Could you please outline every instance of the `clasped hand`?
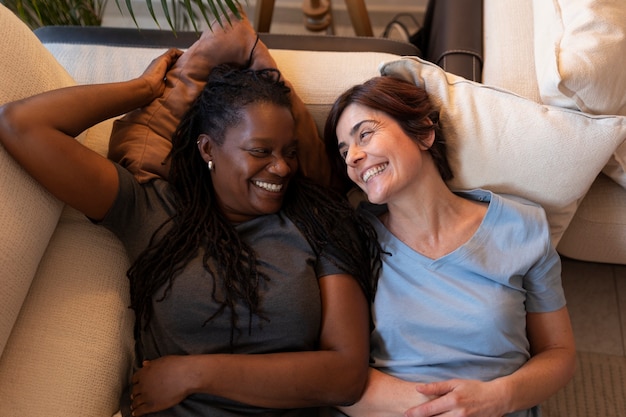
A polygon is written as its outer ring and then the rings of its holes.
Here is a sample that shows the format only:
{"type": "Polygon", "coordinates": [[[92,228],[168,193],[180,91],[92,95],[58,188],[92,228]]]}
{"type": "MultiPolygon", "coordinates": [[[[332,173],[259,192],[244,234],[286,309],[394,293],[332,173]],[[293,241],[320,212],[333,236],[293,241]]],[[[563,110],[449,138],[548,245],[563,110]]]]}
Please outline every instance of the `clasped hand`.
{"type": "Polygon", "coordinates": [[[487,382],[472,380],[453,379],[444,381],[425,384],[417,383],[416,390],[420,393],[433,399],[410,409],[405,412],[405,417],[427,417],[434,416],[467,417],[502,417],[506,412],[502,403],[504,398],[498,390],[498,385],[495,381],[487,382]]]}

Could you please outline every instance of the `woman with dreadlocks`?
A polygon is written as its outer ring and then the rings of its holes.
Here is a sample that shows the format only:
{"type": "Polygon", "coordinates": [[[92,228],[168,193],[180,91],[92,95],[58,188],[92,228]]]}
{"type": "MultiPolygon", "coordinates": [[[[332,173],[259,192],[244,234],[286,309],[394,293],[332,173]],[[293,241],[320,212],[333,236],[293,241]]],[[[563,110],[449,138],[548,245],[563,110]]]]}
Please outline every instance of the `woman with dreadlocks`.
{"type": "Polygon", "coordinates": [[[0,107],[0,143],[32,176],[59,198],[116,233],[127,248],[132,264],[128,274],[131,286],[131,303],[136,315],[137,368],[127,394],[122,399],[123,416],[157,415],[162,416],[314,416],[322,405],[348,405],[358,399],[367,380],[369,323],[368,304],[379,259],[373,230],[363,225],[345,200],[299,174],[294,119],[291,112],[290,90],[275,69],[252,70],[222,65],[213,70],[204,89],[173,135],[169,180],[157,179],[140,184],[129,171],[79,144],[73,137],[93,124],[145,105],[164,92],[164,76],[181,52],[172,50],[157,58],[139,78],[125,82],[74,87],[48,92],[0,107]]]}

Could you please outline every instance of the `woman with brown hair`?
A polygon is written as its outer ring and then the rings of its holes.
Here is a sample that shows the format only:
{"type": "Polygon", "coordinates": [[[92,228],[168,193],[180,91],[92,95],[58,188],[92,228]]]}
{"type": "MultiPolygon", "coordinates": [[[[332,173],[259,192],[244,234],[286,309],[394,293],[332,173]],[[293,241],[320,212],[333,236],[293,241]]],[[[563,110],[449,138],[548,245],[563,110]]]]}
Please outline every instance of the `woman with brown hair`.
{"type": "Polygon", "coordinates": [[[453,415],[487,417],[539,415],[539,404],[565,385],[573,377],[575,349],[571,326],[562,287],[560,258],[552,244],[544,210],[532,202],[483,190],[451,190],[446,183],[453,175],[446,154],[446,146],[436,112],[425,90],[409,82],[386,76],[372,79],[347,91],[337,99],[329,115],[325,130],[327,149],[337,175],[342,175],[346,189],[356,184],[368,197],[359,209],[376,229],[383,252],[383,264],[372,308],[374,327],[371,337],[372,366],[365,395],[353,407],[341,408],[345,413],[355,416],[405,415],[415,417],[453,415]]]}

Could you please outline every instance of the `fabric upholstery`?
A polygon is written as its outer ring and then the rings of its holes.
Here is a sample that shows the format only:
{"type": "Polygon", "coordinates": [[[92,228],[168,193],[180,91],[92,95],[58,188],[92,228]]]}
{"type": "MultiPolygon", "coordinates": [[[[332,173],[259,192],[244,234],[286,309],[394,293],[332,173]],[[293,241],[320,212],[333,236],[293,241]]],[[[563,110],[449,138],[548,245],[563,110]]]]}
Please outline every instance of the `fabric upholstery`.
{"type": "MultiPolygon", "coordinates": [[[[541,0],[534,0],[534,50],[538,83],[542,101],[547,104],[576,109],[593,114],[613,114],[626,115],[626,18],[626,3],[622,0],[555,0],[548,2],[541,0]]],[[[613,165],[603,171],[626,189],[626,143],[618,148],[612,159],[613,165]]]]}
{"type": "MultiPolygon", "coordinates": [[[[2,171],[0,178],[0,195],[2,199],[0,214],[0,228],[4,236],[0,240],[0,279],[2,286],[0,293],[0,354],[4,348],[43,253],[53,232],[62,209],[62,204],[48,193],[17,165],[1,146],[0,148],[0,164],[2,171]]],[[[45,48],[40,44],[29,28],[4,6],[0,4],[0,33],[2,40],[0,44],[0,104],[15,100],[55,88],[73,85],[74,81],[45,48]]]]}
{"type": "Polygon", "coordinates": [[[45,253],[0,362],[0,416],[111,416],[118,410],[121,391],[129,377],[134,345],[132,334],[134,316],[129,308],[129,292],[126,274],[129,264],[125,251],[118,239],[105,229],[90,222],[80,213],[66,207],[45,253]]]}

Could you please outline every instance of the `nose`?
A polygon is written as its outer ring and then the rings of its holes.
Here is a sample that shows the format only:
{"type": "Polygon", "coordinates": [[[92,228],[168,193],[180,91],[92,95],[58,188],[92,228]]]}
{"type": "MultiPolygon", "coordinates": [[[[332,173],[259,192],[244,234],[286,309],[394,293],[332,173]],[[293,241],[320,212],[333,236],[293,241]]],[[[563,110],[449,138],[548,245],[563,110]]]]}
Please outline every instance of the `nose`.
{"type": "Polygon", "coordinates": [[[281,157],[276,157],[267,167],[268,172],[269,172],[280,177],[285,177],[291,173],[291,167],[289,163],[285,159],[281,157]]]}
{"type": "Polygon", "coordinates": [[[347,165],[352,166],[356,165],[360,161],[365,157],[365,153],[359,145],[355,144],[349,146],[345,159],[347,165]]]}

